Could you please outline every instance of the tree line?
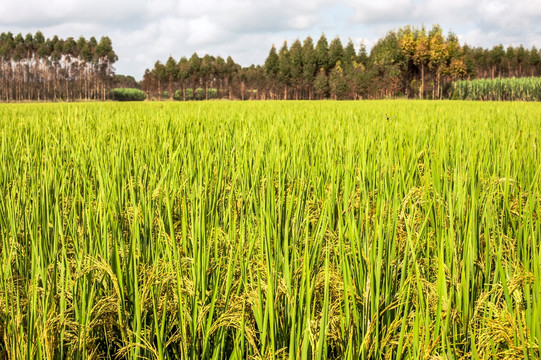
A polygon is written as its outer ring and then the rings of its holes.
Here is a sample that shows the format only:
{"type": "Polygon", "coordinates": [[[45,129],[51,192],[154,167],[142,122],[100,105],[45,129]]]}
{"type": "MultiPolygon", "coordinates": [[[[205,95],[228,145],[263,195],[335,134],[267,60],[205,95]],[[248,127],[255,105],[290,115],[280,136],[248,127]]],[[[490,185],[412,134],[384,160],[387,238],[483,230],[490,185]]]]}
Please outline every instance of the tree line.
{"type": "Polygon", "coordinates": [[[153,68],[146,70],[142,81],[138,82],[131,76],[115,75],[113,65],[118,60],[109,37],[87,39],[83,37],[60,39],[57,35],[46,39],[40,31],[25,36],[8,32],[0,34],[0,101],[47,100],[104,100],[109,98],[110,88],[142,87],[148,98],[167,98],[180,100],[222,98],[233,99],[351,99],[396,97],[419,98],[440,98],[448,96],[449,85],[456,80],[541,76],[541,53],[535,46],[530,49],[521,46],[504,48],[501,44],[488,49],[461,44],[453,32],[445,35],[438,24],[429,29],[408,26],[389,32],[368,51],[364,45],[356,47],[350,39],[344,47],[339,36],[329,42],[323,33],[316,42],[310,36],[302,41],[297,39],[290,45],[285,41],[280,47],[272,46],[263,65],[240,66],[230,57],[194,54],[176,61],[172,56],[164,63],[156,61],[153,68]]]}
{"type": "Polygon", "coordinates": [[[522,45],[517,47],[498,45],[490,49],[461,45],[455,33],[445,35],[438,24],[429,29],[408,26],[389,32],[368,51],[363,44],[358,49],[350,39],[345,47],[338,36],[329,42],[323,33],[316,43],[310,36],[301,42],[298,38],[290,45],[285,41],[279,49],[273,45],[263,65],[239,66],[230,56],[225,60],[219,56],[193,54],[190,58],[183,57],[177,62],[172,56],[164,63],[156,61],[153,68],[146,70],[142,82],[142,88],[150,98],[174,98],[185,101],[187,92],[198,89],[206,100],[211,97],[243,99],[350,99],[400,97],[433,99],[445,97],[450,83],[456,80],[471,79],[536,76],[541,74],[541,54],[537,48],[526,49],[522,45]]]}
{"type": "Polygon", "coordinates": [[[112,42],[109,37],[102,37],[99,42],[93,36],[88,40],[81,36],[76,41],[72,36],[62,40],[56,35],[48,39],[39,31],[34,34],[28,33],[25,37],[21,34],[14,35],[10,32],[0,34],[0,101],[47,100],[105,100],[108,96],[108,92],[114,72],[113,64],[118,58],[113,49],[112,42]]]}

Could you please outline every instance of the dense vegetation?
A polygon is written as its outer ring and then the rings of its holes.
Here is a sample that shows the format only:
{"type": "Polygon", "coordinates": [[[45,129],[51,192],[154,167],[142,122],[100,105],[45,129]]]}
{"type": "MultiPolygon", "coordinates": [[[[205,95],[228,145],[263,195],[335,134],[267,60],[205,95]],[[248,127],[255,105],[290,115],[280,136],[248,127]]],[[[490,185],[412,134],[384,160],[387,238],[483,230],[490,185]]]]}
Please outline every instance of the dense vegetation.
{"type": "Polygon", "coordinates": [[[113,100],[122,101],[142,101],[146,99],[146,94],[142,90],[134,88],[115,88],[111,90],[110,95],[113,100]]]}
{"type": "Polygon", "coordinates": [[[297,358],[302,359],[539,358],[541,299],[541,128],[539,103],[389,102],[274,102],[36,104],[0,105],[0,257],[0,359],[82,359],[103,358],[196,359],[297,358]]]}
{"type": "Polygon", "coordinates": [[[541,76],[541,58],[538,48],[526,49],[522,46],[505,48],[501,45],[486,49],[460,44],[456,35],[451,33],[446,36],[438,25],[430,29],[407,27],[390,32],[376,43],[368,54],[364,46],[356,49],[351,39],[345,47],[338,36],[329,43],[323,34],[316,43],[309,37],[302,42],[298,39],[289,46],[286,42],[277,50],[273,45],[264,64],[242,68],[230,56],[225,60],[219,56],[193,54],[190,58],[182,57],[178,62],[171,57],[164,63],[157,61],[152,69],[145,72],[142,87],[151,98],[173,97],[177,90],[182,95],[178,99],[186,99],[186,89],[205,89],[205,99],[209,98],[208,89],[215,89],[218,98],[255,99],[321,99],[326,98],[343,99],[403,97],[414,98],[443,98],[448,92],[449,83],[459,79],[541,76]]]}
{"type": "Polygon", "coordinates": [[[454,99],[472,100],[511,101],[541,101],[541,78],[538,77],[532,78],[483,79],[467,81],[458,81],[452,85],[450,97],[454,99]]]}
{"type": "Polygon", "coordinates": [[[363,45],[356,49],[351,39],[345,47],[338,36],[329,43],[324,33],[316,43],[310,36],[302,42],[298,39],[289,46],[286,41],[278,50],[273,44],[263,65],[240,66],[230,57],[193,54],[190,58],[182,57],[178,62],[171,56],[164,64],[157,60],[152,69],[147,69],[141,82],[128,75],[115,75],[113,65],[118,59],[107,36],[98,41],[92,36],[88,41],[85,37],[61,39],[57,36],[47,39],[40,33],[14,36],[11,32],[0,34],[0,101],[53,100],[106,100],[112,88],[138,88],[144,90],[149,99],[203,100],[207,99],[364,99],[405,97],[440,99],[449,94],[450,84],[456,80],[517,77],[532,77],[541,75],[541,53],[535,46],[531,48],[495,46],[491,49],[475,48],[460,44],[455,34],[444,35],[440,26],[436,25],[429,29],[408,26],[390,32],[373,46],[369,53],[363,45]]]}
{"type": "Polygon", "coordinates": [[[47,40],[39,30],[35,35],[29,33],[24,38],[22,34],[14,36],[10,32],[0,34],[0,101],[47,100],[81,100],[96,99],[103,100],[107,98],[113,71],[112,65],[118,59],[113,50],[111,40],[107,37],[102,37],[99,42],[93,36],[88,40],[81,36],[77,41],[73,38],[61,39],[57,36],[47,40]]]}

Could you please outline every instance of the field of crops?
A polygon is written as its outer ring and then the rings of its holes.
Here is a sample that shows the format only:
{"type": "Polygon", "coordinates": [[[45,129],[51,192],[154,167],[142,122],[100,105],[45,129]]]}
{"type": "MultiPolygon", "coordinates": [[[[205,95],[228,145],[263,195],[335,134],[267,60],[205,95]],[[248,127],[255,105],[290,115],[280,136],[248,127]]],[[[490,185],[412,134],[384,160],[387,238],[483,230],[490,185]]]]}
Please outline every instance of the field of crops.
{"type": "Polygon", "coordinates": [[[523,78],[504,78],[486,79],[464,80],[457,81],[453,83],[449,90],[450,92],[449,96],[453,99],[466,100],[499,101],[541,101],[541,77],[525,77],[523,78]]]}
{"type": "Polygon", "coordinates": [[[0,358],[5,359],[393,359],[540,358],[541,326],[541,104],[399,101],[373,102],[257,102],[30,104],[0,105],[0,239],[2,266],[0,277],[0,358]]]}

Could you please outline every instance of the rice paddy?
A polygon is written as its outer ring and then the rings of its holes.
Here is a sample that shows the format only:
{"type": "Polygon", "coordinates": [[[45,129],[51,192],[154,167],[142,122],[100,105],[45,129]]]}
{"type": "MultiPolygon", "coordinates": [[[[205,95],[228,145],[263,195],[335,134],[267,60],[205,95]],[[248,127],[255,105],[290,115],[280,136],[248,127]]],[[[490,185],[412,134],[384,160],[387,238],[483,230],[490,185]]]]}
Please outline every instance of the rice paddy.
{"type": "Polygon", "coordinates": [[[26,104],[0,104],[0,359],[18,359],[539,359],[541,330],[541,104],[416,101],[322,102],[261,102],[26,104]]]}

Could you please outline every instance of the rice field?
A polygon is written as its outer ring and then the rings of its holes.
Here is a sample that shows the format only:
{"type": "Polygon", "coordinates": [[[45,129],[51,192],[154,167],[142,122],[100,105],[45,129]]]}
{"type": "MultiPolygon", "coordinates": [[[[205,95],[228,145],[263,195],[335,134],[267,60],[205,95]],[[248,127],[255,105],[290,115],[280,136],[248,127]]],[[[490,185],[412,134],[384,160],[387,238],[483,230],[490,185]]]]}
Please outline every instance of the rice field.
{"type": "Polygon", "coordinates": [[[540,103],[492,103],[416,101],[324,102],[263,102],[24,104],[0,104],[0,359],[539,359],[541,332],[541,108],[540,103]]]}

